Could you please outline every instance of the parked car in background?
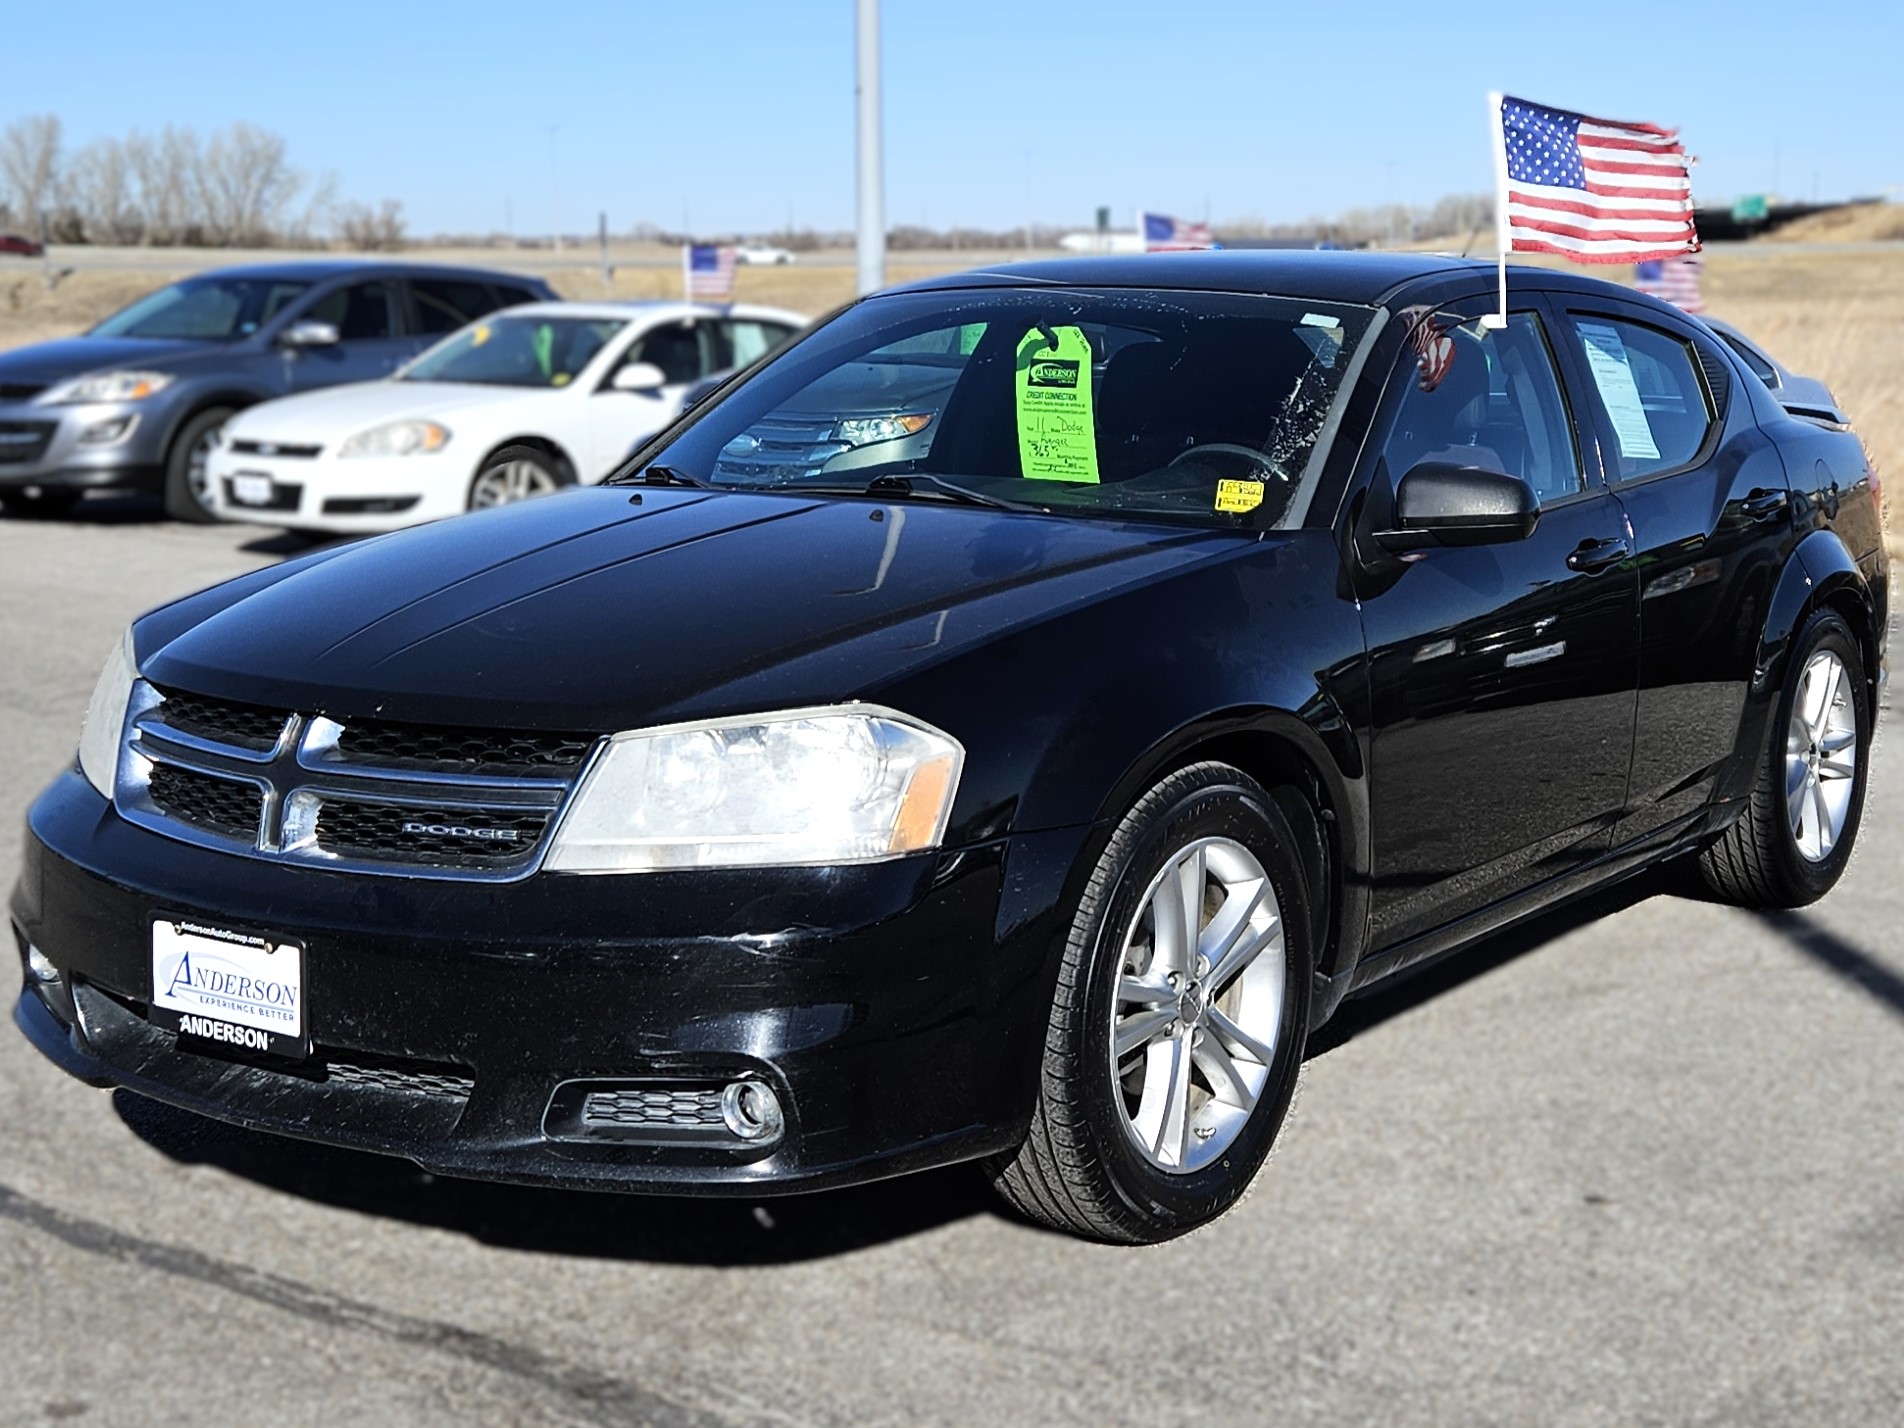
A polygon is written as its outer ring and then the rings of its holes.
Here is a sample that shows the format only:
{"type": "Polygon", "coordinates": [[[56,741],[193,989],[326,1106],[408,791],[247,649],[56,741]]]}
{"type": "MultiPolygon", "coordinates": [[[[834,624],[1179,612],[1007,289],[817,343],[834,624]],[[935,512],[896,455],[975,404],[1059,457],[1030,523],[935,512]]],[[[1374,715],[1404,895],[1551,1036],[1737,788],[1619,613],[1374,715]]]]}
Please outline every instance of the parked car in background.
{"type": "Polygon", "coordinates": [[[794,262],[795,258],[792,252],[784,248],[762,243],[741,244],[735,252],[738,263],[750,265],[786,265],[794,262]]]}
{"type": "Polygon", "coordinates": [[[598,481],[621,464],[630,449],[675,420],[686,389],[712,370],[749,363],[807,324],[805,316],[780,309],[742,305],[715,307],[678,303],[552,303],[516,307],[481,319],[443,341],[391,378],[270,402],[235,416],[208,461],[210,500],[218,516],[335,533],[378,532],[598,481]]]}
{"type": "Polygon", "coordinates": [[[0,253],[31,257],[39,257],[44,255],[44,245],[38,241],[24,235],[13,233],[0,233],[0,253]]]}
{"type": "Polygon", "coordinates": [[[555,296],[542,279],[476,269],[355,260],[322,260],[235,267],[194,276],[149,294],[83,335],[0,352],[0,506],[15,514],[62,511],[93,488],[161,490],[168,515],[181,520],[210,521],[204,463],[221,429],[235,412],[274,397],[384,376],[443,335],[497,308],[555,296]]]}
{"type": "Polygon", "coordinates": [[[1819,379],[1793,373],[1732,324],[1709,316],[1702,316],[1702,320],[1730,347],[1786,408],[1796,414],[1839,425],[1848,425],[1849,421],[1828,385],[1819,379]]]}

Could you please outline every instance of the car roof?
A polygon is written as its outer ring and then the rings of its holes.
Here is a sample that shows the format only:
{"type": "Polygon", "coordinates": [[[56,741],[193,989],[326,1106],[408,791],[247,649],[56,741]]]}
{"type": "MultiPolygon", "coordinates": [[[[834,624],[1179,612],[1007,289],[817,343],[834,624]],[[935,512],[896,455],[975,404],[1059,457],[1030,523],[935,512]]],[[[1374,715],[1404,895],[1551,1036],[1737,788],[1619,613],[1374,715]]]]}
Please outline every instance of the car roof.
{"type": "Polygon", "coordinates": [[[362,275],[419,276],[443,276],[518,284],[541,283],[542,279],[529,275],[455,264],[406,262],[402,261],[348,258],[327,258],[282,261],[232,266],[209,271],[201,276],[321,282],[340,277],[362,275]]]}
{"type": "MultiPolygon", "coordinates": [[[[1370,305],[1391,301],[1422,285],[1437,285],[1436,280],[1492,277],[1496,260],[1417,252],[1321,250],[1219,250],[1077,257],[1012,263],[897,285],[884,293],[910,293],[978,287],[1054,285],[1248,293],[1370,305]]],[[[1510,265],[1508,282],[1548,290],[1601,291],[1615,284],[1554,269],[1510,265]]]]}
{"type": "Polygon", "coordinates": [[[806,325],[811,319],[797,312],[753,304],[711,304],[669,300],[558,300],[518,304],[504,310],[511,315],[540,315],[582,318],[643,319],[663,320],[678,317],[724,317],[761,318],[806,325]]]}

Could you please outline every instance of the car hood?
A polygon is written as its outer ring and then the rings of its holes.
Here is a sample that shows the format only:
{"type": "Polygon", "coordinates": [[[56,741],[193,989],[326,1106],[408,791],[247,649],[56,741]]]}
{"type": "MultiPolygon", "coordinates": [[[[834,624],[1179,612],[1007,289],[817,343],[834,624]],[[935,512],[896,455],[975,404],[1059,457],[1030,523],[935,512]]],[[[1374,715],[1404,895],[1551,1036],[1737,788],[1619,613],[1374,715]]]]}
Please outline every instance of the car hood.
{"type": "Polygon", "coordinates": [[[140,669],[153,682],[229,699],[334,716],[599,733],[684,719],[876,697],[882,685],[1005,632],[1255,543],[1230,534],[1000,512],[923,503],[601,486],[413,529],[244,577],[148,615],[136,628],[140,669]]]}
{"type": "Polygon", "coordinates": [[[389,421],[444,418],[462,408],[478,406],[493,410],[520,401],[548,397],[552,389],[524,389],[460,383],[434,383],[380,379],[336,386],[271,401],[244,411],[225,428],[227,437],[295,442],[319,441],[345,436],[389,421]]]}
{"type": "Polygon", "coordinates": [[[167,340],[80,336],[45,342],[0,352],[0,381],[50,383],[91,371],[114,369],[168,369],[225,349],[228,344],[167,340]]]}

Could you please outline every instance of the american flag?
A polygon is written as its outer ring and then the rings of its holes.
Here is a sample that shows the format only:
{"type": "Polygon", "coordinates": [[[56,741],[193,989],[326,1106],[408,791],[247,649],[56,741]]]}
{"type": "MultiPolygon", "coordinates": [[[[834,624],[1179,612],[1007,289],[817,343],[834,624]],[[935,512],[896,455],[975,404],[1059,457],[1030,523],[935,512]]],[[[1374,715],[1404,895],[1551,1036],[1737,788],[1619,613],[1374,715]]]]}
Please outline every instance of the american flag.
{"type": "Polygon", "coordinates": [[[1673,259],[1640,262],[1636,268],[1636,285],[1640,291],[1651,294],[1689,313],[1700,313],[1705,310],[1700,288],[1702,259],[1696,255],[1689,254],[1673,259]]]}
{"type": "Polygon", "coordinates": [[[737,248],[732,245],[692,244],[685,249],[683,261],[686,297],[690,300],[727,300],[732,298],[737,258],[737,248]]]}
{"type": "Polygon", "coordinates": [[[1498,99],[1498,163],[1508,224],[1509,251],[1553,252],[1586,262],[1633,262],[1679,256],[1700,249],[1692,214],[1688,160],[1675,132],[1654,125],[1608,121],[1503,96],[1498,99]]]}
{"type": "Polygon", "coordinates": [[[1208,223],[1190,223],[1165,215],[1146,212],[1141,215],[1141,228],[1146,252],[1211,249],[1216,246],[1212,231],[1208,223]]]}

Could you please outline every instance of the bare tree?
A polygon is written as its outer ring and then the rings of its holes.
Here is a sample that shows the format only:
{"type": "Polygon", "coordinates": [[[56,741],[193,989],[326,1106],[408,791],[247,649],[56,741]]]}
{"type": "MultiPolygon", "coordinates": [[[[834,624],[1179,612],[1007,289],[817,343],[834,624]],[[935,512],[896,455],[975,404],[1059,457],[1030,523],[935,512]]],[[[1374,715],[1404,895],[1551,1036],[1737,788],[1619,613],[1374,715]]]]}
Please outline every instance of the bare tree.
{"type": "Polygon", "coordinates": [[[61,123],[56,115],[32,115],[16,120],[0,134],[0,176],[11,195],[11,208],[28,226],[39,227],[58,199],[61,123]]]}
{"type": "Polygon", "coordinates": [[[125,143],[127,159],[137,191],[143,243],[169,245],[187,241],[203,226],[197,187],[199,144],[194,132],[168,126],[156,139],[136,132],[125,143]]]}
{"type": "Polygon", "coordinates": [[[288,207],[304,186],[304,178],[287,163],[285,139],[239,120],[211,137],[200,152],[197,188],[208,234],[216,242],[233,245],[256,245],[269,242],[288,207]]]}
{"type": "Polygon", "coordinates": [[[386,199],[377,211],[362,203],[350,203],[339,211],[338,233],[347,248],[360,251],[395,251],[403,246],[406,226],[400,200],[386,199]]]}
{"type": "Polygon", "coordinates": [[[89,144],[75,155],[66,173],[65,194],[89,242],[118,244],[133,241],[139,236],[140,224],[133,192],[133,171],[126,142],[104,137],[89,144]]]}

